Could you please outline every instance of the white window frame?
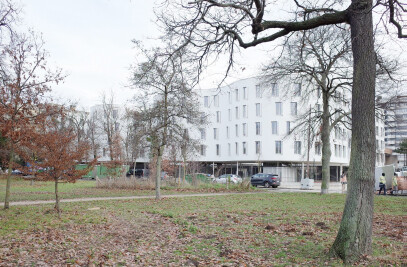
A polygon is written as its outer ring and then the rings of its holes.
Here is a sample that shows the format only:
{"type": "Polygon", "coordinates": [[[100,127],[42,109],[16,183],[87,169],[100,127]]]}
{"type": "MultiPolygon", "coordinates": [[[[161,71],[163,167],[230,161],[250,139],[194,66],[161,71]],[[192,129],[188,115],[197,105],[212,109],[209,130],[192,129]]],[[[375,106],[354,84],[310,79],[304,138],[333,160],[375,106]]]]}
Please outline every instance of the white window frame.
{"type": "Polygon", "coordinates": [[[261,135],[261,122],[255,122],[255,131],[256,135],[261,135]]]}
{"type": "Polygon", "coordinates": [[[294,154],[301,154],[301,141],[294,141],[294,154]]]}
{"type": "Polygon", "coordinates": [[[272,121],[271,123],[271,127],[272,129],[271,134],[276,135],[278,135],[278,121],[272,121]]]}
{"type": "Polygon", "coordinates": [[[275,153],[278,154],[282,154],[282,141],[280,140],[276,140],[275,143],[275,153]]]}
{"type": "Polygon", "coordinates": [[[256,114],[255,112],[256,116],[257,117],[261,117],[261,112],[262,114],[261,109],[261,103],[257,103],[255,104],[256,114]]]}

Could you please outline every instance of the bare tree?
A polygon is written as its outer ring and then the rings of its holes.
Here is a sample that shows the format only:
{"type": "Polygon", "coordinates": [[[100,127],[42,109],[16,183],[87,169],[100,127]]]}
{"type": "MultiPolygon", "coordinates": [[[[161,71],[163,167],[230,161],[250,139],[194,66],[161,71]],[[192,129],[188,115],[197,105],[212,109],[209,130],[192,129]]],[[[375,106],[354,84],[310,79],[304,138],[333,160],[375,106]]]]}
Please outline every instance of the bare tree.
{"type": "Polygon", "coordinates": [[[114,100],[115,100],[113,92],[108,95],[103,91],[101,98],[101,108],[94,111],[92,115],[94,116],[95,121],[90,121],[96,124],[91,126],[96,126],[94,130],[95,132],[94,134],[99,131],[98,136],[104,136],[107,142],[110,160],[115,161],[122,160],[121,157],[122,156],[121,149],[117,146],[121,146],[120,123],[120,118],[119,109],[117,105],[115,105],[114,100]]]}
{"type": "Polygon", "coordinates": [[[99,157],[98,152],[100,148],[100,132],[98,126],[98,118],[97,114],[93,113],[94,114],[89,114],[85,122],[86,124],[86,128],[85,126],[86,132],[86,136],[90,143],[92,156],[93,159],[97,159],[99,157]]]}
{"type": "Polygon", "coordinates": [[[127,162],[132,162],[133,166],[133,173],[135,172],[137,160],[139,158],[145,156],[145,152],[148,146],[145,138],[146,134],[144,131],[145,130],[141,116],[138,112],[128,109],[126,112],[126,120],[128,123],[126,127],[126,136],[124,139],[124,143],[126,154],[127,162]]]}
{"type": "Polygon", "coordinates": [[[352,63],[350,42],[348,32],[335,26],[330,26],[294,34],[284,46],[282,54],[264,68],[265,82],[272,83],[279,81],[295,82],[292,94],[301,94],[304,103],[310,103],[310,99],[318,99],[309,107],[304,107],[299,115],[292,132],[307,132],[310,128],[312,135],[308,141],[311,145],[320,134],[322,146],[322,177],[321,194],[328,194],[330,176],[331,142],[331,133],[334,128],[342,136],[345,131],[343,128],[350,129],[350,100],[352,80],[352,63]],[[339,128],[340,124],[344,127],[339,128]],[[322,98],[322,101],[317,101],[322,98]]]}
{"type": "Polygon", "coordinates": [[[66,113],[66,118],[69,122],[69,127],[73,129],[74,129],[76,138],[76,144],[79,148],[82,142],[88,141],[88,139],[86,133],[86,126],[89,113],[83,110],[79,110],[75,105],[71,105],[68,110],[64,113],[66,113]]]}
{"type": "Polygon", "coordinates": [[[379,6],[386,9],[382,12],[396,28],[400,38],[406,38],[405,29],[399,22],[401,14],[406,12],[404,4],[397,0],[389,0],[377,1],[374,5],[372,0],[354,0],[350,2],[336,1],[303,1],[293,0],[292,5],[285,3],[284,10],[290,9],[288,14],[282,12],[276,1],[266,0],[202,0],[192,1],[186,0],[172,1],[166,0],[164,4],[163,12],[158,14],[158,18],[163,25],[165,32],[165,38],[181,49],[188,46],[191,52],[187,55],[198,63],[200,72],[211,55],[218,55],[227,51],[229,55],[229,67],[226,72],[232,67],[234,60],[233,54],[239,47],[247,48],[274,41],[282,37],[288,37],[295,32],[308,30],[328,25],[346,23],[350,25],[353,57],[352,118],[352,151],[349,172],[349,189],[340,227],[337,237],[331,249],[331,253],[343,259],[345,263],[353,262],[362,255],[371,253],[373,206],[373,196],[375,156],[375,71],[376,57],[374,49],[373,17],[371,11],[379,6]],[[284,18],[280,21],[277,14],[283,14],[284,18]]]}
{"type": "Polygon", "coordinates": [[[155,49],[148,51],[139,46],[141,52],[146,59],[143,63],[138,64],[134,71],[132,80],[134,85],[142,89],[142,93],[136,102],[141,103],[137,111],[141,116],[150,145],[150,151],[155,159],[156,185],[156,199],[160,199],[161,166],[165,148],[171,140],[182,140],[185,127],[197,125],[200,120],[201,115],[198,109],[196,94],[192,90],[192,85],[194,81],[190,80],[188,69],[186,69],[187,63],[183,61],[182,52],[175,53],[172,57],[169,52],[164,49],[155,49]]]}

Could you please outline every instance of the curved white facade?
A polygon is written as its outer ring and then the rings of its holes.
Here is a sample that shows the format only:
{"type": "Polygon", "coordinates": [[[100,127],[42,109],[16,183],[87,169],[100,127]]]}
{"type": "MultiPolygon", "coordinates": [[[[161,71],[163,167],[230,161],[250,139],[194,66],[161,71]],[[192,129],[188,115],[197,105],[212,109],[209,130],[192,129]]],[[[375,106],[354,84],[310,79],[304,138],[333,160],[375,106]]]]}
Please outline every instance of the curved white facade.
{"type": "MultiPolygon", "coordinates": [[[[264,162],[287,163],[304,163],[307,159],[307,133],[302,134],[294,133],[287,135],[288,131],[293,129],[297,116],[314,105],[320,105],[316,95],[313,103],[304,103],[300,91],[295,95],[287,96],[279,86],[275,85],[270,88],[264,88],[257,78],[240,80],[228,86],[216,89],[201,90],[201,102],[204,111],[209,114],[209,123],[201,135],[202,143],[200,161],[213,162],[264,162]]],[[[350,138],[350,131],[341,127],[331,133],[331,165],[348,165],[350,152],[349,142],[350,138]]],[[[321,161],[321,149],[315,141],[311,144],[309,163],[320,165],[321,161]]],[[[293,84],[291,90],[300,85],[293,84]]]]}

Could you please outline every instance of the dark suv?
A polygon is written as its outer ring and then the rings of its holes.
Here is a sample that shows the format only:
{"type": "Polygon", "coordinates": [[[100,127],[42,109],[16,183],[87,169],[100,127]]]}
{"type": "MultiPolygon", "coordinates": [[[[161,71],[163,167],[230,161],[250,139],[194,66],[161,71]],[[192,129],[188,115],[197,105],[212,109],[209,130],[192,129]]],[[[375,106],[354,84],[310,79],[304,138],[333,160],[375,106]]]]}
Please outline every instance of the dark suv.
{"type": "Polygon", "coordinates": [[[126,174],[127,177],[129,177],[133,175],[136,177],[143,177],[144,175],[144,169],[130,169],[126,174]]]}
{"type": "Polygon", "coordinates": [[[276,174],[269,174],[263,173],[259,173],[254,175],[251,177],[251,185],[256,187],[260,185],[265,187],[268,188],[271,186],[274,188],[277,188],[281,183],[281,177],[280,177],[276,174]]]}

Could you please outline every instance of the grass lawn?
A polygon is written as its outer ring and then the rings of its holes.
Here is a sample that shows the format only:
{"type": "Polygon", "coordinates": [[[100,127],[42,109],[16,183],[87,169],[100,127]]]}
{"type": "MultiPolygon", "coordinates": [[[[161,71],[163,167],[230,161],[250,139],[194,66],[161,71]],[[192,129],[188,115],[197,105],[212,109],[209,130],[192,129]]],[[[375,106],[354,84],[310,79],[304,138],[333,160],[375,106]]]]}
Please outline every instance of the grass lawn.
{"type": "MultiPolygon", "coordinates": [[[[155,195],[154,185],[150,185],[151,189],[147,188],[142,189],[129,189],[123,188],[119,189],[111,188],[97,188],[95,180],[79,180],[74,183],[60,183],[58,187],[60,196],[63,199],[94,197],[115,197],[124,196],[147,195],[155,195]]],[[[36,181],[31,185],[30,181],[22,178],[23,177],[13,177],[11,185],[11,192],[10,201],[52,200],[55,199],[54,188],[54,182],[50,181],[36,181]]],[[[221,184],[202,184],[197,187],[185,186],[179,188],[174,186],[162,186],[162,194],[198,193],[209,192],[217,192],[247,190],[235,185],[230,185],[230,190],[226,190],[226,186],[221,184]]],[[[5,196],[6,180],[6,176],[0,176],[0,201],[4,201],[5,196]]],[[[256,190],[253,188],[249,188],[249,190],[256,190]]]]}
{"type": "MultiPolygon", "coordinates": [[[[259,194],[203,197],[170,198],[159,201],[143,199],[122,201],[104,201],[76,203],[62,203],[62,218],[58,220],[52,205],[34,206],[16,206],[6,211],[0,210],[0,266],[19,266],[38,265],[65,266],[70,264],[84,266],[106,265],[123,266],[237,266],[283,266],[287,265],[322,266],[342,266],[341,261],[327,257],[329,247],[333,242],[338,229],[344,204],[345,196],[340,194],[321,195],[310,193],[285,193],[277,194],[257,193],[259,194]]],[[[379,266],[388,265],[401,266],[407,264],[406,254],[407,202],[405,197],[381,197],[375,197],[375,213],[373,229],[373,255],[360,260],[357,265],[379,266]]]]}

